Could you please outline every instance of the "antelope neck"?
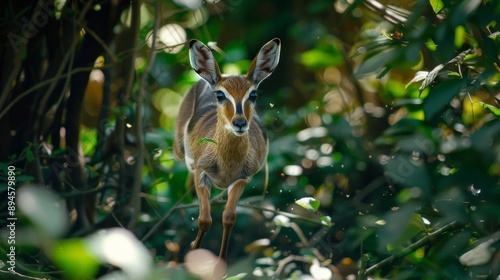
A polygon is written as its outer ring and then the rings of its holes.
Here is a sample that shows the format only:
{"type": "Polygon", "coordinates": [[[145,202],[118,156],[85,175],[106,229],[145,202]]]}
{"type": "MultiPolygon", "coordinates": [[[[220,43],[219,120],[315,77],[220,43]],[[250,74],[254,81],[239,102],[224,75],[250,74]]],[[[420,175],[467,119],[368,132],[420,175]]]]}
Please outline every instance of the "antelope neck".
{"type": "Polygon", "coordinates": [[[231,131],[224,127],[223,123],[219,121],[217,123],[215,136],[214,139],[217,143],[216,148],[217,152],[220,156],[227,157],[233,160],[236,159],[243,160],[247,153],[249,146],[249,140],[248,131],[241,136],[237,136],[231,131]]]}

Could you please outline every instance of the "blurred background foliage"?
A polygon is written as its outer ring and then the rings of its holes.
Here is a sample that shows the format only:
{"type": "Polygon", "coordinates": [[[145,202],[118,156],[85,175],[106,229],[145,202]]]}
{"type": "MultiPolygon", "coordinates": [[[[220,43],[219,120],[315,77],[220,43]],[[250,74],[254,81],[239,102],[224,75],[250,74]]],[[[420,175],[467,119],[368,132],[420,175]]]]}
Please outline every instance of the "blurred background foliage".
{"type": "MultiPolygon", "coordinates": [[[[185,42],[194,37],[210,45],[225,74],[244,73],[262,44],[277,36],[282,40],[281,61],[275,73],[261,85],[258,108],[270,136],[269,185],[264,194],[264,171],[257,174],[247,188],[238,207],[238,219],[230,242],[228,275],[232,279],[469,279],[497,279],[500,272],[500,121],[499,1],[492,0],[451,1],[447,0],[382,1],[338,0],[291,1],[268,0],[80,1],[7,1],[1,2],[2,17],[0,124],[2,135],[0,154],[1,181],[7,182],[8,166],[16,166],[16,274],[8,273],[8,261],[0,261],[2,279],[182,279],[196,279],[202,265],[183,262],[197,231],[198,208],[194,194],[186,185],[187,170],[183,162],[175,161],[172,152],[173,130],[181,99],[198,77],[190,68],[185,42]]],[[[214,223],[202,247],[218,252],[225,193],[215,193],[212,214],[214,223]]],[[[1,254],[9,253],[8,228],[2,226],[1,254]]],[[[2,199],[2,223],[7,224],[9,199],[2,199]]],[[[3,184],[1,197],[8,197],[7,184],[3,184]]]]}

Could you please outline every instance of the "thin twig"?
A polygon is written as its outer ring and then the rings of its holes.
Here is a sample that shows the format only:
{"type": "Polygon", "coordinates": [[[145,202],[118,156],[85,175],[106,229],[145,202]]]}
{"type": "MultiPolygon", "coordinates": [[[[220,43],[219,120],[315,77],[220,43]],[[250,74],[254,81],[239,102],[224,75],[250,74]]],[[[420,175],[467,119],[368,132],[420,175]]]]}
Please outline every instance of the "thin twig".
{"type": "Polygon", "coordinates": [[[266,158],[265,166],[264,173],[265,171],[264,177],[265,175],[264,181],[264,185],[263,192],[261,198],[261,204],[263,204],[265,199],[269,182],[269,165],[266,158]]]}
{"type": "Polygon", "coordinates": [[[34,277],[26,275],[24,275],[15,271],[8,271],[0,270],[1,274],[2,273],[8,274],[15,275],[24,279],[42,280],[48,280],[48,278],[42,278],[34,277]]]}
{"type": "Polygon", "coordinates": [[[445,233],[452,228],[458,224],[454,221],[445,225],[439,229],[431,233],[419,240],[413,244],[405,248],[397,254],[391,256],[372,266],[366,269],[365,275],[369,275],[371,273],[392,262],[398,258],[403,257],[420,248],[426,244],[426,243],[430,242],[439,236],[445,233]]]}
{"type": "Polygon", "coordinates": [[[91,29],[87,26],[80,23],[79,24],[85,31],[87,33],[94,38],[94,39],[103,49],[108,55],[114,64],[115,62],[116,64],[117,60],[113,54],[113,53],[103,40],[91,29]]]}
{"type": "MultiPolygon", "coordinates": [[[[133,209],[132,217],[127,227],[129,230],[133,231],[137,222],[141,206],[141,199],[139,195],[142,184],[142,172],[144,161],[144,143],[142,127],[142,96],[139,91],[136,103],[135,129],[136,135],[136,141],[138,148],[136,154],[134,176],[134,180],[132,185],[131,202],[133,209]]],[[[135,62],[137,55],[137,46],[139,38],[140,20],[140,12],[141,0],[132,0],[132,18],[131,23],[132,31],[133,49],[132,56],[130,61],[129,78],[127,81],[126,92],[126,96],[130,96],[132,90],[134,79],[133,79],[135,72],[135,62]]],[[[124,166],[119,167],[124,169],[124,166]]]]}
{"type": "Polygon", "coordinates": [[[299,261],[307,263],[309,263],[309,261],[305,258],[301,256],[294,255],[290,255],[285,258],[279,261],[278,264],[277,268],[275,272],[277,276],[280,276],[286,264],[287,264],[293,261],[299,261]]]}
{"type": "MultiPolygon", "coordinates": [[[[179,210],[199,207],[198,202],[187,204],[181,205],[183,199],[191,192],[192,186],[170,209],[155,225],[141,240],[143,242],[149,238],[150,238],[153,233],[157,231],[161,224],[168,220],[173,213],[179,210]]],[[[277,210],[272,209],[268,209],[259,205],[249,204],[246,202],[236,204],[240,207],[255,209],[264,212],[264,211],[271,212],[275,214],[286,216],[293,219],[297,220],[301,220],[307,222],[317,225],[324,226],[321,222],[294,214],[277,210]]],[[[210,200],[210,205],[225,205],[227,201],[219,199],[221,197],[226,193],[222,192],[210,200]]],[[[305,239],[305,244],[309,243],[305,239]]]]}
{"type": "MultiPolygon", "coordinates": [[[[47,111],[51,111],[52,107],[50,108],[46,108],[46,105],[54,90],[57,86],[62,78],[63,71],[67,68],[69,71],[73,66],[75,55],[75,49],[79,41],[78,36],[74,36],[73,40],[71,43],[69,50],[64,57],[62,62],[60,64],[59,68],[54,76],[54,78],[46,91],[44,91],[44,95],[38,104],[38,109],[34,123],[34,127],[33,144],[38,140],[39,135],[43,135],[45,131],[41,131],[42,123],[43,118],[47,111]]],[[[66,78],[63,88],[59,94],[59,96],[56,101],[52,106],[59,107],[60,103],[61,103],[70,84],[70,78],[66,78]]]]}
{"type": "MultiPolygon", "coordinates": [[[[44,95],[38,105],[38,109],[34,125],[35,132],[34,135],[34,144],[37,139],[39,132],[43,133],[43,131],[39,131],[41,120],[43,115],[46,110],[46,105],[54,89],[55,89],[62,77],[64,70],[67,69],[70,71],[74,63],[75,49],[78,44],[80,40],[77,30],[73,29],[73,37],[69,49],[65,55],[56,72],[48,88],[44,91],[44,95]]],[[[82,25],[86,14],[91,7],[91,3],[88,2],[84,7],[81,12],[79,16],[76,20],[76,25],[82,25]]],[[[67,78],[62,89],[59,97],[56,102],[57,105],[61,102],[70,83],[70,78],[67,78]]]]}
{"type": "Polygon", "coordinates": [[[91,71],[95,69],[100,69],[113,67],[113,64],[108,64],[101,67],[79,67],[72,70],[64,74],[47,79],[38,83],[32,87],[23,92],[16,96],[16,98],[11,101],[0,114],[0,119],[5,116],[8,111],[18,102],[31,93],[43,87],[48,84],[52,83],[55,80],[65,78],[72,75],[82,72],[86,72],[91,71]]]}
{"type": "Polygon", "coordinates": [[[361,257],[360,268],[358,272],[358,280],[366,280],[366,269],[369,258],[367,254],[363,254],[361,257]]]}
{"type": "MultiPolygon", "coordinates": [[[[146,84],[149,73],[151,70],[155,60],[156,55],[156,51],[152,51],[156,49],[157,39],[157,33],[159,28],[161,16],[160,14],[161,8],[161,1],[157,1],[156,3],[155,12],[155,18],[152,32],[151,37],[152,35],[152,41],[149,53],[148,62],[147,66],[144,72],[141,77],[141,85],[146,84]]],[[[144,87],[140,87],[139,91],[141,96],[145,89],[144,87]]]]}
{"type": "Polygon", "coordinates": [[[151,49],[149,53],[148,62],[146,69],[142,75],[140,80],[139,89],[137,95],[136,112],[135,116],[136,120],[135,122],[136,140],[138,149],[135,170],[134,182],[132,191],[134,214],[132,220],[137,220],[140,213],[141,203],[140,193],[142,185],[142,175],[145,155],[144,154],[145,147],[144,142],[144,131],[142,117],[143,100],[145,93],[145,87],[143,86],[147,81],[148,75],[154,63],[154,61],[157,53],[151,50],[155,48],[157,39],[157,33],[160,23],[161,1],[156,1],[155,16],[154,24],[152,34],[152,42],[151,49]]]}
{"type": "MultiPolygon", "coordinates": [[[[186,196],[191,193],[194,186],[192,186],[188,188],[188,189],[178,200],[175,204],[155,225],[143,238],[141,241],[143,241],[143,242],[149,238],[152,234],[156,232],[159,227],[176,211],[181,209],[199,207],[199,203],[185,204],[185,205],[189,205],[189,207],[183,207],[184,205],[180,205],[186,196]]],[[[218,202],[223,202],[224,205],[225,204],[226,200],[218,200],[227,193],[227,190],[225,190],[220,193],[210,200],[210,205],[217,204],[222,204],[218,202]]]]}
{"type": "Polygon", "coordinates": [[[304,247],[311,248],[311,249],[313,253],[316,257],[318,259],[322,262],[324,262],[327,258],[326,259],[317,248],[311,246],[310,242],[309,241],[304,234],[300,227],[294,222],[289,222],[290,226],[295,232],[303,244],[304,247]]]}
{"type": "Polygon", "coordinates": [[[192,187],[186,191],[178,200],[168,212],[147,232],[141,240],[141,242],[144,242],[150,238],[158,229],[173,213],[179,209],[178,207],[182,202],[187,195],[191,193],[193,187],[192,187]]]}
{"type": "MultiPolygon", "coordinates": [[[[238,206],[255,209],[258,210],[262,211],[271,212],[278,215],[282,215],[293,219],[296,220],[304,221],[309,223],[321,226],[324,226],[320,220],[316,220],[301,216],[292,213],[271,209],[266,208],[259,205],[255,205],[246,203],[238,203],[238,206]]],[[[221,203],[225,203],[225,201],[221,201],[221,203]]]]}
{"type": "MultiPolygon", "coordinates": [[[[295,220],[299,220],[307,222],[312,224],[324,226],[321,221],[315,220],[290,213],[272,209],[269,209],[259,205],[250,204],[246,202],[241,202],[236,205],[241,207],[254,209],[259,210],[263,212],[271,212],[275,214],[282,215],[291,218],[295,220]]],[[[197,202],[193,203],[180,205],[171,209],[172,210],[178,210],[198,207],[199,206],[197,202]]],[[[214,197],[211,201],[211,205],[225,205],[227,201],[225,200],[216,200],[214,197]]]]}
{"type": "MultiPolygon", "coordinates": [[[[15,79],[18,75],[22,65],[23,65],[22,61],[26,45],[28,40],[24,36],[22,40],[17,47],[16,57],[15,57],[12,70],[10,75],[7,80],[4,84],[5,85],[0,96],[0,108],[2,108],[6,101],[15,79]]],[[[39,15],[40,11],[43,6],[42,0],[38,1],[30,22],[34,22],[34,18],[39,15]]]]}

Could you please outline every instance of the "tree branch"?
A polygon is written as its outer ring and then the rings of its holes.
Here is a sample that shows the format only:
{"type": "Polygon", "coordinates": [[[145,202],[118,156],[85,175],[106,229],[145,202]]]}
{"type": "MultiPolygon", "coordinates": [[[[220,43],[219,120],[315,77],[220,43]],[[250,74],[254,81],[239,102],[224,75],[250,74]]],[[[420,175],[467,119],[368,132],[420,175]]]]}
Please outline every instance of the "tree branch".
{"type": "MultiPolygon", "coordinates": [[[[184,199],[191,191],[191,187],[170,209],[155,225],[141,240],[143,242],[150,238],[166,220],[168,220],[173,213],[179,210],[184,209],[200,207],[199,206],[198,202],[187,204],[180,205],[184,199]]],[[[325,226],[320,222],[322,221],[315,220],[290,213],[272,209],[265,208],[259,205],[254,205],[247,202],[241,202],[237,204],[240,208],[241,207],[249,208],[259,210],[263,212],[265,211],[275,213],[273,214],[282,215],[291,218],[295,220],[299,220],[321,226],[325,226]]],[[[219,195],[211,199],[210,204],[213,205],[225,205],[227,201],[219,199],[219,195]]],[[[224,192],[220,193],[224,195],[224,192]]],[[[260,198],[256,199],[260,201],[260,198]]]]}
{"type": "Polygon", "coordinates": [[[441,228],[431,233],[419,240],[413,244],[405,248],[401,252],[397,253],[366,269],[365,276],[375,271],[399,258],[403,257],[418,249],[442,235],[457,225],[457,222],[453,221],[445,225],[441,228]]]}
{"type": "MultiPolygon", "coordinates": [[[[142,184],[142,171],[144,163],[144,142],[143,135],[142,112],[143,101],[142,98],[143,90],[140,88],[137,94],[135,121],[135,126],[137,150],[135,160],[135,166],[131,196],[131,202],[133,210],[132,215],[127,228],[133,232],[140,213],[141,199],[139,195],[142,184]]],[[[132,14],[131,25],[132,31],[133,49],[132,56],[130,61],[129,78],[127,81],[126,90],[126,95],[130,96],[132,90],[134,79],[133,79],[135,72],[135,62],[138,50],[137,47],[139,39],[140,19],[140,12],[141,0],[132,0],[132,14]]]]}

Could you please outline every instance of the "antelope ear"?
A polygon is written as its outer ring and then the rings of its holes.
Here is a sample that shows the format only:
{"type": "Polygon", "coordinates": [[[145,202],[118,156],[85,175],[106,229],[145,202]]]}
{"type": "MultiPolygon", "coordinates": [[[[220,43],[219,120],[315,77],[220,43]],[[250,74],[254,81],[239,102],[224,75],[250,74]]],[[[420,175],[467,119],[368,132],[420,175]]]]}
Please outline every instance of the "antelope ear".
{"type": "Polygon", "coordinates": [[[281,46],[281,42],[279,38],[275,38],[267,43],[262,47],[257,55],[254,59],[249,69],[247,76],[249,78],[254,82],[256,88],[265,79],[275,70],[279,62],[280,52],[281,46]]]}
{"type": "Polygon", "coordinates": [[[211,50],[204,44],[197,40],[194,39],[189,42],[189,52],[190,62],[191,66],[196,73],[202,78],[210,84],[212,88],[220,81],[221,75],[219,67],[215,59],[211,50]]]}

